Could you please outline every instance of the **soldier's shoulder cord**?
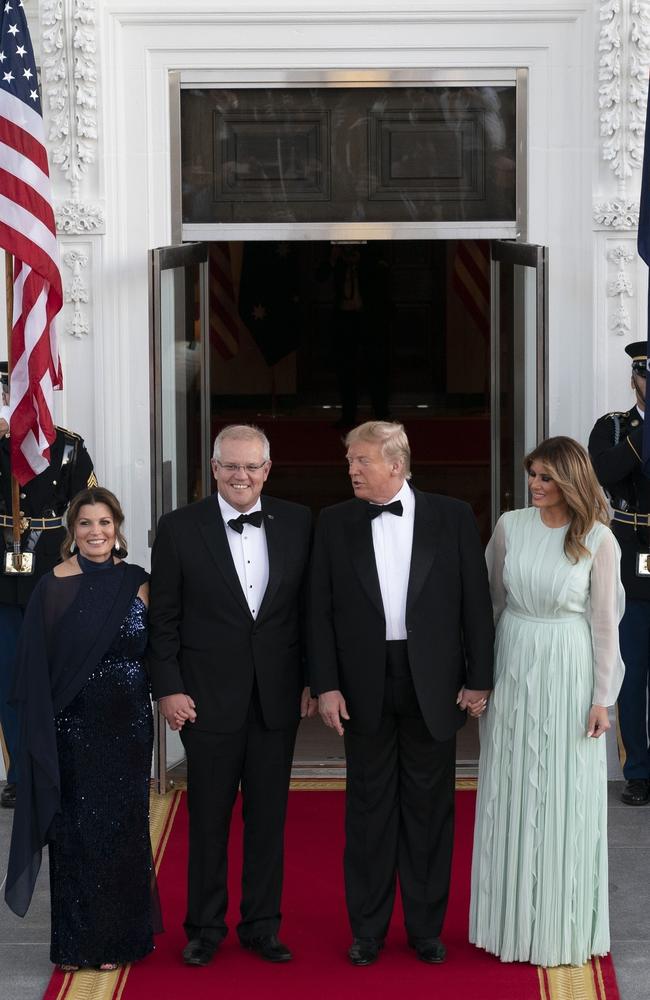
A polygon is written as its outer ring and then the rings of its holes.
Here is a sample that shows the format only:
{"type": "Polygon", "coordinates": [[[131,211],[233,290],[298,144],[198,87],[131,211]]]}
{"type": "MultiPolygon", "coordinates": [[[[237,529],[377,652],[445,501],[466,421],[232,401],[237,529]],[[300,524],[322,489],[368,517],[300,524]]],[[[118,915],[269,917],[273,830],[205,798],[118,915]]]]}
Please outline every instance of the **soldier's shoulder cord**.
{"type": "Polygon", "coordinates": [[[626,411],[613,411],[607,414],[605,418],[611,420],[614,426],[614,446],[618,445],[620,441],[622,428],[623,428],[630,416],[630,410],[626,411]]]}

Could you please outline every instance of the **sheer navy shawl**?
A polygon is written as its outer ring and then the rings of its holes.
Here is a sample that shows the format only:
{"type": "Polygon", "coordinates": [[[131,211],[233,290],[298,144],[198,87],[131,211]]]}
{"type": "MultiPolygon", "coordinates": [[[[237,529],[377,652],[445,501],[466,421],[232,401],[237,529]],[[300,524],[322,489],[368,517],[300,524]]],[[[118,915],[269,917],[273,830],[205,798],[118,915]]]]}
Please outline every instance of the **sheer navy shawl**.
{"type": "Polygon", "coordinates": [[[18,645],[12,701],[18,711],[20,722],[17,795],[5,891],[6,902],[17,915],[24,916],[29,906],[40,867],[43,847],[55,834],[55,821],[60,809],[60,781],[54,718],[79,692],[110,647],[140,587],[148,577],[141,567],[123,562],[101,572],[56,578],[51,571],[39,580],[28,604],[18,645]]]}

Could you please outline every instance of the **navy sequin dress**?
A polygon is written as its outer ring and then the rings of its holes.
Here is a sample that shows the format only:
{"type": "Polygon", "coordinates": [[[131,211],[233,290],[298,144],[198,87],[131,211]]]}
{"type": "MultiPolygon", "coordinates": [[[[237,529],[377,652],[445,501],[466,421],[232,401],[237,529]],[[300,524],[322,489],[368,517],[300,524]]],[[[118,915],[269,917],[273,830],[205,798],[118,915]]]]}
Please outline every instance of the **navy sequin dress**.
{"type": "Polygon", "coordinates": [[[106,962],[122,964],[140,959],[152,951],[152,862],[148,820],[153,724],[148,678],[142,661],[147,639],[147,610],[140,597],[135,597],[111,646],[81,690],[55,718],[61,785],[61,810],[55,824],[55,838],[49,844],[52,918],[51,959],[54,963],[94,967],[106,962]]]}

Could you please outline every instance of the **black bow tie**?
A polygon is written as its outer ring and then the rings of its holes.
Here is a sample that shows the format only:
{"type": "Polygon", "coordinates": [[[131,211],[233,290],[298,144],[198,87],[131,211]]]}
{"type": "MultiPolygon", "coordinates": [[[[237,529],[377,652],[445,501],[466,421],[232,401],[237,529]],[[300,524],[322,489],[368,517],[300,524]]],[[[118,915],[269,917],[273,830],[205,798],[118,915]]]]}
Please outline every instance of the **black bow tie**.
{"type": "Polygon", "coordinates": [[[367,505],[368,514],[371,520],[384,513],[384,512],[388,512],[397,516],[401,517],[403,513],[403,506],[401,500],[396,500],[388,504],[384,505],[375,504],[370,502],[367,505]]]}
{"type": "Polygon", "coordinates": [[[240,534],[243,532],[244,526],[248,523],[258,528],[262,526],[264,515],[262,509],[248,514],[242,514],[237,518],[232,519],[227,522],[229,527],[240,534]]]}

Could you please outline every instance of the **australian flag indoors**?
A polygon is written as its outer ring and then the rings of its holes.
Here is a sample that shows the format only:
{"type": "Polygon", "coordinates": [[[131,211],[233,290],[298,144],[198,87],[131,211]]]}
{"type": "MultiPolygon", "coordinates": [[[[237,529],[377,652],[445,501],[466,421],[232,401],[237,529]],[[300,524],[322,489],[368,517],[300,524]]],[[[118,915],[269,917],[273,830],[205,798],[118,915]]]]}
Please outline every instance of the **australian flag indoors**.
{"type": "MultiPolygon", "coordinates": [[[[638,253],[650,268],[650,92],[649,94],[646,121],[644,153],[642,176],[638,235],[638,253]]],[[[643,469],[646,476],[650,477],[650,419],[647,409],[647,388],[650,377],[649,373],[649,379],[646,379],[646,410],[644,424],[642,457],[644,464],[643,469]]],[[[649,288],[646,335],[648,339],[648,354],[650,354],[650,290],[649,288]]]]}
{"type": "Polygon", "coordinates": [[[242,320],[254,339],[267,365],[272,366],[298,347],[302,315],[300,300],[300,271],[297,244],[265,241],[245,243],[239,297],[239,311],[242,320]]]}

